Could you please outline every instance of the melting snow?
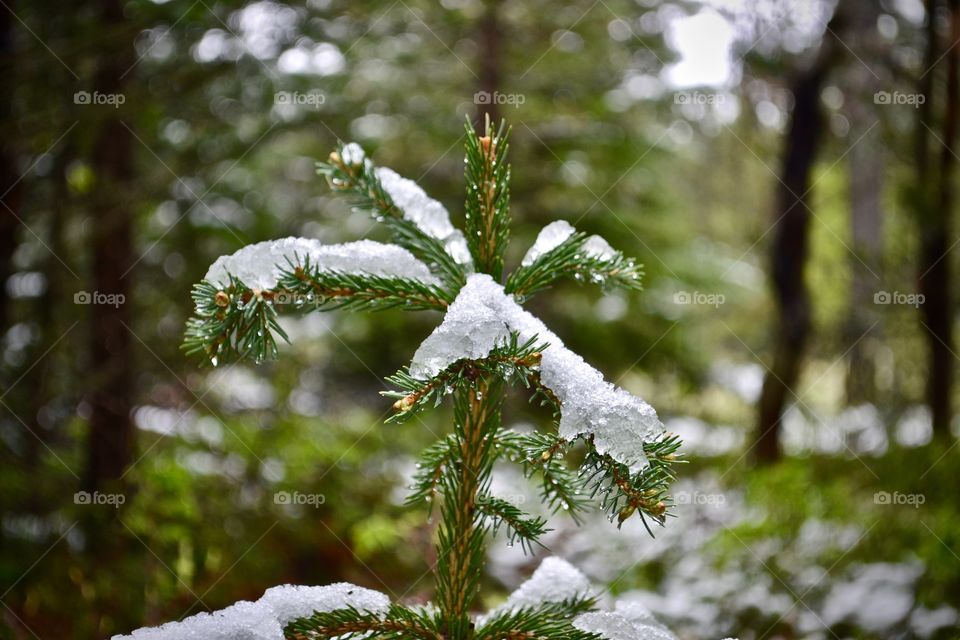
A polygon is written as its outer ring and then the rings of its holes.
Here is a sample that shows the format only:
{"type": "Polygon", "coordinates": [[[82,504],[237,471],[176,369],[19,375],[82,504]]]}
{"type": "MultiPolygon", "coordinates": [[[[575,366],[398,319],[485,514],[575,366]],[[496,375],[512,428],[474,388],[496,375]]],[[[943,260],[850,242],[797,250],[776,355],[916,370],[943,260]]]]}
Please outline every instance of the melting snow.
{"type": "Polygon", "coordinates": [[[472,262],[467,243],[463,233],[452,225],[449,214],[441,203],[429,197],[414,181],[404,178],[389,168],[380,167],[374,171],[384,189],[403,214],[404,219],[411,221],[425,234],[441,241],[447,251],[459,264],[468,265],[472,262]]]}
{"type": "Polygon", "coordinates": [[[529,266],[535,262],[541,255],[547,253],[561,244],[575,232],[575,228],[567,222],[562,220],[558,220],[547,225],[540,231],[534,243],[523,257],[521,262],[522,266],[529,266]]]}
{"type": "Polygon", "coordinates": [[[256,602],[242,601],[218,611],[194,615],[179,622],[171,622],[158,627],[139,629],[126,636],[113,636],[114,640],[284,640],[283,627],[293,620],[311,615],[314,611],[327,612],[352,606],[360,610],[383,613],[389,605],[387,595],[346,583],[338,583],[321,587],[313,587],[285,585],[271,588],[256,602]]]}
{"type": "MultiPolygon", "coordinates": [[[[521,262],[522,266],[530,266],[541,256],[556,248],[576,232],[575,228],[566,221],[558,220],[547,225],[540,231],[534,243],[523,257],[521,262]]],[[[583,245],[583,249],[586,254],[602,260],[609,260],[616,256],[617,252],[600,235],[593,235],[586,239],[583,245]]]]}
{"type": "Polygon", "coordinates": [[[573,620],[573,626],[582,631],[596,633],[610,640],[676,640],[676,638],[669,630],[655,622],[651,623],[634,620],[620,612],[590,612],[581,615],[573,620]]]}
{"type": "Polygon", "coordinates": [[[537,336],[537,342],[551,345],[542,353],[540,381],[560,399],[563,408],[558,435],[567,440],[590,434],[598,451],[610,455],[636,472],[648,464],[642,447],[663,433],[664,429],[652,407],[643,400],[604,380],[602,374],[569,349],[539,320],[524,310],[487,274],[472,274],[448,310],[443,322],[419,347],[413,358],[409,373],[415,378],[430,379],[461,358],[480,359],[508,339],[511,332],[517,332],[523,342],[537,336]]]}
{"type": "Polygon", "coordinates": [[[225,285],[229,282],[228,273],[250,288],[271,289],[275,287],[283,270],[289,268],[288,261],[295,264],[309,257],[310,263],[326,271],[338,271],[346,273],[364,273],[380,276],[415,279],[428,284],[438,284],[438,280],[431,274],[427,266],[418,260],[409,252],[401,247],[365,240],[341,244],[325,245],[314,239],[288,237],[282,239],[251,244],[230,255],[218,258],[210,267],[204,279],[211,283],[225,285]]]}
{"type": "Polygon", "coordinates": [[[590,582],[581,572],[566,561],[558,557],[552,556],[544,559],[532,576],[510,595],[505,603],[494,611],[512,610],[544,603],[554,603],[577,597],[587,597],[590,592],[590,582]]]}

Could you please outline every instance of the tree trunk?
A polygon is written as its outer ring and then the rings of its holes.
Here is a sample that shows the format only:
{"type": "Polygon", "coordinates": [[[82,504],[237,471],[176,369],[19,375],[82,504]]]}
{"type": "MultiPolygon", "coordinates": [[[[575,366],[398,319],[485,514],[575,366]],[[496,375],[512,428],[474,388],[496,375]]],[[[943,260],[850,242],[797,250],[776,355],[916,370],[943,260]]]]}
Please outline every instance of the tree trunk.
{"type": "MultiPolygon", "coordinates": [[[[20,202],[20,189],[18,172],[16,165],[17,151],[14,147],[16,137],[7,133],[0,144],[0,333],[5,332],[9,325],[9,300],[5,285],[13,270],[12,259],[16,244],[16,231],[19,225],[17,218],[20,202]]],[[[8,87],[12,85],[15,75],[13,41],[13,7],[0,11],[0,67],[8,87]]],[[[0,101],[0,123],[11,123],[13,114],[12,100],[8,97],[0,101]]]]}
{"type": "MultiPolygon", "coordinates": [[[[849,314],[844,328],[845,344],[849,345],[846,390],[847,404],[855,405],[876,400],[876,371],[873,354],[878,335],[876,310],[873,303],[873,295],[883,287],[880,277],[883,246],[883,223],[882,200],[884,166],[885,162],[884,147],[875,133],[870,133],[877,120],[876,110],[872,107],[874,94],[882,88],[877,72],[863,64],[851,64],[846,75],[849,88],[846,113],[850,123],[849,139],[854,145],[849,154],[849,191],[851,220],[852,280],[850,294],[849,314]]],[[[882,59],[884,46],[876,26],[881,9],[877,0],[867,0],[850,4],[851,34],[848,43],[862,61],[882,59]]]]}
{"type": "Polygon", "coordinates": [[[481,100],[477,100],[477,121],[482,126],[486,114],[489,114],[490,121],[496,124],[500,121],[500,110],[495,98],[501,84],[501,61],[500,57],[501,27],[498,16],[500,4],[500,0],[487,0],[483,16],[480,21],[478,38],[479,44],[479,95],[489,96],[489,101],[485,103],[481,100]]]}
{"type": "Polygon", "coordinates": [[[819,104],[820,93],[825,79],[837,56],[836,35],[838,29],[836,15],[831,22],[814,65],[797,76],[792,84],[794,107],[783,151],[783,158],[774,211],[774,237],[771,249],[771,275],[777,310],[778,326],[774,349],[774,362],[765,377],[760,400],[755,445],[755,457],[761,463],[775,462],[780,456],[779,427],[788,394],[792,393],[798,379],[802,354],[810,332],[810,303],[804,280],[804,269],[808,255],[810,211],[807,202],[811,171],[816,158],[816,149],[823,130],[823,117],[819,104]]]}
{"type": "MultiPolygon", "coordinates": [[[[133,263],[132,231],[133,203],[130,197],[133,174],[133,138],[115,109],[105,109],[94,144],[92,163],[96,181],[92,197],[94,222],[91,234],[91,246],[93,269],[92,288],[102,299],[91,299],[90,320],[91,373],[89,378],[90,434],[85,484],[91,490],[122,477],[132,458],[134,435],[130,414],[133,393],[132,338],[127,328],[130,324],[130,276],[123,277],[133,263]],[[103,295],[113,296],[108,303],[103,295]]],[[[116,51],[107,47],[100,60],[95,89],[103,93],[121,93],[124,87],[122,75],[133,62],[133,45],[118,36],[124,22],[120,0],[105,0],[102,5],[102,27],[108,38],[117,43],[116,51]]]]}
{"type": "Polygon", "coordinates": [[[929,180],[929,166],[928,123],[933,112],[932,67],[938,58],[935,28],[935,1],[927,2],[928,28],[928,43],[927,60],[931,61],[929,70],[922,82],[921,91],[927,98],[919,115],[917,146],[918,205],[920,209],[921,251],[919,289],[924,298],[922,314],[926,330],[929,353],[927,389],[927,400],[930,407],[934,432],[941,437],[947,437],[950,431],[952,382],[954,361],[952,331],[951,272],[948,254],[950,250],[951,216],[954,198],[952,184],[960,99],[958,95],[958,49],[957,40],[960,36],[960,0],[949,0],[951,19],[950,48],[943,57],[946,64],[946,87],[939,167],[934,195],[922,186],[929,180]]]}

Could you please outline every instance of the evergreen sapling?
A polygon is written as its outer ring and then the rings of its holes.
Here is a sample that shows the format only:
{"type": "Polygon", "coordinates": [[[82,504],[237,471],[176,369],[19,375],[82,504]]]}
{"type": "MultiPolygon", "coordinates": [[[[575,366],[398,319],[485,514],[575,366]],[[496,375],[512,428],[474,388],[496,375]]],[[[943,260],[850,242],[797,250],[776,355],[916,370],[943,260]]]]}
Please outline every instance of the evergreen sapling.
{"type": "Polygon", "coordinates": [[[414,607],[389,602],[383,594],[345,584],[322,587],[274,587],[259,600],[134,634],[138,638],[416,638],[468,640],[673,638],[671,633],[640,607],[620,602],[614,611],[599,611],[588,580],[560,558],[546,558],[531,578],[496,609],[479,616],[474,607],[485,559],[485,544],[499,530],[528,551],[538,546],[547,522],[490,493],[495,462],[517,463],[526,477],[538,480],[544,504],[578,518],[594,500],[618,523],[637,516],[647,525],[664,523],[671,501],[667,494],[680,442],[664,430],[654,410],[645,402],[607,381],[520,304],[560,279],[640,290],[642,269],[599,237],[580,233],[564,221],[545,226],[517,269],[504,277],[504,254],[510,233],[508,129],[491,127],[488,119],[482,136],[467,124],[465,227],[456,230],[443,206],[412,182],[374,164],[356,143],[341,145],[317,169],[334,191],[348,195],[392,232],[393,245],[364,241],[333,245],[296,237],[253,245],[217,260],[193,292],[196,313],[187,326],[184,349],[203,356],[215,366],[236,359],[276,358],[278,341],[287,339],[277,315],[288,311],[406,309],[443,311],[446,317],[417,350],[409,367],[389,378],[394,412],[388,422],[403,422],[451,397],[454,409],[453,431],[422,453],[407,504],[439,508],[435,603],[414,607]],[[523,433],[501,427],[501,408],[505,391],[516,386],[550,409],[558,421],[558,429],[523,433]],[[585,449],[579,469],[571,469],[563,455],[576,445],[585,449]]]}

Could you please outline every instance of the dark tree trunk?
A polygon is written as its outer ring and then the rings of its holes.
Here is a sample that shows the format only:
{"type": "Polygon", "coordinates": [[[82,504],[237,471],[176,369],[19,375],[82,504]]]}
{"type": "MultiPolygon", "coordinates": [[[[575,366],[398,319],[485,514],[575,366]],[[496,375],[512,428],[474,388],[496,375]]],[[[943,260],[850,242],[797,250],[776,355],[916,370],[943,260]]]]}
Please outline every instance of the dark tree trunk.
{"type": "Polygon", "coordinates": [[[794,106],[783,150],[783,158],[774,211],[774,231],[770,266],[778,320],[773,363],[765,377],[760,400],[754,454],[757,460],[764,463],[776,461],[780,457],[779,434],[782,414],[799,376],[801,357],[810,332],[810,303],[804,280],[804,270],[808,255],[810,211],[807,202],[811,171],[816,158],[816,152],[823,128],[823,117],[819,103],[821,89],[837,54],[836,40],[837,20],[836,15],[824,37],[817,60],[813,66],[798,75],[792,83],[794,106]]]}
{"type": "Polygon", "coordinates": [[[929,179],[929,157],[928,129],[933,111],[932,68],[938,58],[935,27],[935,1],[927,2],[927,24],[929,70],[922,82],[921,91],[927,98],[919,115],[917,146],[918,205],[920,209],[921,247],[919,290],[925,296],[922,311],[929,351],[927,394],[935,434],[944,438],[950,433],[951,399],[954,363],[952,329],[951,272],[948,254],[950,250],[951,216],[954,200],[952,185],[960,99],[958,95],[958,49],[957,40],[960,36],[960,0],[948,0],[951,16],[950,48],[943,56],[947,76],[942,131],[939,137],[942,145],[934,195],[924,185],[929,179]]]}
{"type": "MultiPolygon", "coordinates": [[[[130,324],[130,276],[126,273],[133,263],[132,233],[133,203],[129,195],[133,176],[133,138],[115,108],[102,117],[94,143],[93,160],[96,183],[92,199],[94,217],[91,235],[91,248],[93,267],[92,287],[95,292],[114,296],[115,304],[93,301],[90,316],[91,325],[90,344],[92,363],[89,380],[91,414],[86,485],[92,489],[121,478],[132,459],[134,433],[130,416],[133,389],[132,336],[127,328],[130,324]]],[[[95,88],[102,93],[121,93],[124,87],[122,75],[133,63],[131,42],[118,37],[116,51],[106,51],[101,58],[95,88]]],[[[105,0],[103,4],[102,25],[104,31],[114,37],[121,31],[124,20],[120,0],[105,0]]]]}
{"type": "Polygon", "coordinates": [[[492,123],[498,123],[500,119],[500,109],[494,98],[501,86],[501,25],[499,19],[500,0],[486,0],[484,14],[479,23],[479,95],[487,95],[490,101],[486,103],[477,100],[477,121],[481,124],[488,113],[492,123]]]}
{"type": "MultiPolygon", "coordinates": [[[[19,222],[17,218],[20,204],[20,189],[18,172],[16,165],[17,151],[14,147],[14,136],[7,132],[0,144],[0,333],[9,327],[9,301],[6,291],[6,281],[12,273],[12,257],[16,245],[15,238],[19,222]]],[[[12,8],[0,11],[0,68],[6,83],[12,83],[14,76],[14,65],[12,8]]],[[[11,123],[13,114],[12,101],[8,95],[0,103],[0,123],[11,123]]]]}
{"type": "Polygon", "coordinates": [[[849,301],[849,314],[844,329],[845,344],[849,345],[846,390],[848,405],[876,401],[876,372],[874,353],[879,333],[873,295],[883,287],[880,277],[883,246],[883,222],[882,199],[885,150],[875,129],[878,119],[872,98],[881,88],[880,71],[867,66],[868,61],[883,59],[886,47],[876,26],[881,10],[879,0],[865,0],[849,5],[851,28],[847,44],[865,64],[851,64],[845,75],[849,92],[846,112],[850,125],[849,139],[853,146],[848,155],[849,182],[852,280],[849,301]]]}

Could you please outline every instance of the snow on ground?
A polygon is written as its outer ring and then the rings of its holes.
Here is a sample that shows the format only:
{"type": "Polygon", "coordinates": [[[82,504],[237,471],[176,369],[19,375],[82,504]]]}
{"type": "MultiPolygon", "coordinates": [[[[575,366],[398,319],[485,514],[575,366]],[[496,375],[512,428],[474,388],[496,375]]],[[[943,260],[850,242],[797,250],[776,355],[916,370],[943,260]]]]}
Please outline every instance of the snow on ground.
{"type": "MultiPolygon", "coordinates": [[[[746,505],[741,491],[725,489],[716,473],[707,471],[674,483],[675,515],[664,528],[655,527],[652,540],[638,519],[627,520],[619,531],[598,513],[590,513],[581,527],[563,514],[549,517],[552,530],[542,539],[549,553],[564,557],[596,584],[622,589],[637,569],[651,564],[663,567],[663,574],[652,587],[618,593],[617,600],[634,602],[656,613],[659,619],[680,638],[718,638],[741,631],[745,625],[763,630],[777,623],[792,629],[795,638],[831,638],[829,627],[845,623],[880,638],[909,632],[922,639],[957,624],[957,611],[948,606],[928,610],[914,600],[917,582],[926,570],[920,561],[859,563],[842,570],[835,567],[836,558],[856,548],[865,533],[859,526],[810,518],[790,537],[747,538],[739,526],[762,523],[767,514],[746,505]],[[726,546],[715,544],[722,535],[726,546]]],[[[489,547],[490,572],[508,587],[516,586],[538,561],[538,556],[530,557],[499,539],[489,547]]],[[[525,509],[545,516],[534,486],[511,467],[496,468],[491,492],[521,503],[525,509]]],[[[591,619],[599,625],[608,624],[611,639],[623,637],[630,625],[607,614],[591,619]]],[[[601,592],[601,602],[609,604],[611,596],[601,592]]]]}

